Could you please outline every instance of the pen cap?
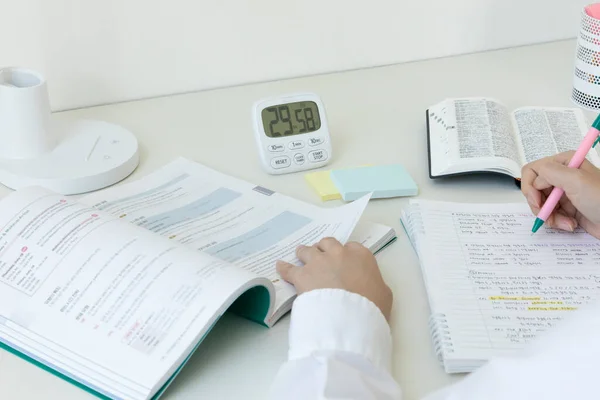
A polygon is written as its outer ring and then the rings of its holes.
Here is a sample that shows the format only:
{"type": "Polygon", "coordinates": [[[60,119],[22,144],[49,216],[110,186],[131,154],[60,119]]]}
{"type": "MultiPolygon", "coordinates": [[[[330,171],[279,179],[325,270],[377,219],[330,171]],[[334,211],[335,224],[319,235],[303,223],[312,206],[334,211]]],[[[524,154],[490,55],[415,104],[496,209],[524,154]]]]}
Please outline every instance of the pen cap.
{"type": "Polygon", "coordinates": [[[53,149],[56,141],[50,126],[50,113],[49,97],[46,82],[40,73],[22,68],[0,68],[0,144],[0,159],[25,159],[37,157],[53,149]]]}

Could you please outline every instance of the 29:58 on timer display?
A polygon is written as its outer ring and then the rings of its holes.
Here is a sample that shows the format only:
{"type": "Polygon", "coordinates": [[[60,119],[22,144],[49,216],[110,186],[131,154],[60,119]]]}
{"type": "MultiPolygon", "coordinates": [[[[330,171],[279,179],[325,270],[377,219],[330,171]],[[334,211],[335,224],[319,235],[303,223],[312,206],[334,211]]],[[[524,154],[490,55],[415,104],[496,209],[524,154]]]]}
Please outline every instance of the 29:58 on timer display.
{"type": "Polygon", "coordinates": [[[253,111],[255,137],[262,165],[266,172],[273,174],[282,174],[318,168],[327,164],[332,156],[332,150],[327,120],[324,106],[319,96],[313,93],[296,93],[260,100],[254,104],[253,111]]]}

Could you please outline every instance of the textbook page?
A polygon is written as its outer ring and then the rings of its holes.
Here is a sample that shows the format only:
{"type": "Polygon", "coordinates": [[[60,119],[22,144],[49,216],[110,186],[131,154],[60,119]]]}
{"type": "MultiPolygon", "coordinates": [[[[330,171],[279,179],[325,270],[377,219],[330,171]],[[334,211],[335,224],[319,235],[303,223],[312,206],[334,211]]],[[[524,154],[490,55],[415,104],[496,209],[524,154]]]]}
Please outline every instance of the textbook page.
{"type": "MultiPolygon", "coordinates": [[[[526,107],[514,110],[513,117],[522,152],[523,165],[536,160],[563,152],[577,149],[588,130],[590,128],[582,111],[578,109],[566,108],[546,108],[526,107]]],[[[594,149],[588,154],[587,159],[595,165],[600,167],[600,159],[594,149]]]]}
{"type": "Polygon", "coordinates": [[[530,230],[534,218],[526,204],[459,204],[416,201],[411,203],[412,226],[411,230],[419,243],[419,254],[433,315],[442,316],[447,327],[445,357],[466,360],[484,360],[519,350],[528,342],[563,319],[565,315],[597,299],[600,292],[600,241],[580,230],[570,233],[552,230],[545,227],[532,236],[530,230]]]}
{"type": "Polygon", "coordinates": [[[250,284],[271,286],[267,280],[260,279],[219,259],[199,253],[128,223],[124,223],[116,217],[41,189],[27,189],[13,193],[0,202],[0,340],[5,344],[97,392],[116,399],[145,399],[171,375],[230,304],[250,284]]]}
{"type": "Polygon", "coordinates": [[[334,237],[346,243],[370,199],[366,197],[341,207],[326,209],[311,205],[218,172],[194,162],[184,159],[179,159],[146,177],[134,182],[102,191],[81,199],[84,203],[148,230],[156,234],[233,264],[270,280],[276,287],[276,314],[270,322],[274,323],[291,305],[291,300],[297,295],[293,286],[281,280],[275,269],[275,262],[280,259],[299,265],[294,249],[300,244],[314,244],[324,237],[334,237]]]}
{"type": "Polygon", "coordinates": [[[434,175],[439,175],[473,171],[485,171],[498,172],[514,176],[519,174],[521,163],[520,155],[509,112],[505,106],[497,101],[485,98],[463,98],[459,99],[449,99],[437,106],[430,109],[431,159],[434,175]]]}

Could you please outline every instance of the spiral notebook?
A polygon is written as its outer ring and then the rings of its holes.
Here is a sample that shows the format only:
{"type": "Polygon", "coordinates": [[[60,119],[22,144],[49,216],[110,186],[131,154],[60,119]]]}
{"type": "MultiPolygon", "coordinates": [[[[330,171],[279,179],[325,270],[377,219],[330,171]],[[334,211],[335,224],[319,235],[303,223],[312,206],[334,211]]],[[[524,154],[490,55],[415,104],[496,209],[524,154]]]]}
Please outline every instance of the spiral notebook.
{"type": "Polygon", "coordinates": [[[517,352],[538,335],[551,328],[569,313],[597,298],[600,293],[600,241],[581,231],[569,233],[543,228],[532,236],[531,227],[534,218],[526,204],[464,204],[414,200],[403,210],[401,220],[419,258],[431,311],[430,328],[434,348],[447,373],[471,372],[492,358],[517,352]]]}

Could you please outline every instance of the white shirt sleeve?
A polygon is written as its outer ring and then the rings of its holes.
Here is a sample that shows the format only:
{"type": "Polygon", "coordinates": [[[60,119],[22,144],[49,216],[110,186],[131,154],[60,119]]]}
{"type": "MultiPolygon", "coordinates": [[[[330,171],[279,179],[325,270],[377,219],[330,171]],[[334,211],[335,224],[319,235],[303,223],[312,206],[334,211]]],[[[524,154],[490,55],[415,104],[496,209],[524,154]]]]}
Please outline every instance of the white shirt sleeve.
{"type": "Polygon", "coordinates": [[[368,399],[394,400],[401,399],[400,388],[390,374],[391,358],[391,335],[389,326],[380,310],[369,300],[359,295],[338,289],[321,289],[302,294],[295,301],[292,313],[289,335],[289,360],[281,368],[272,386],[271,399],[301,400],[324,399],[368,399]]]}
{"type": "MultiPolygon", "coordinates": [[[[401,400],[401,389],[390,374],[392,346],[389,326],[378,308],[364,297],[341,290],[323,289],[306,293],[296,298],[291,319],[289,360],[281,368],[271,388],[271,399],[338,399],[401,400]]],[[[577,312],[515,357],[494,359],[458,383],[430,395],[425,400],[514,400],[537,399],[551,400],[574,399],[583,400],[600,398],[597,362],[600,358],[600,303],[577,312]]]]}

